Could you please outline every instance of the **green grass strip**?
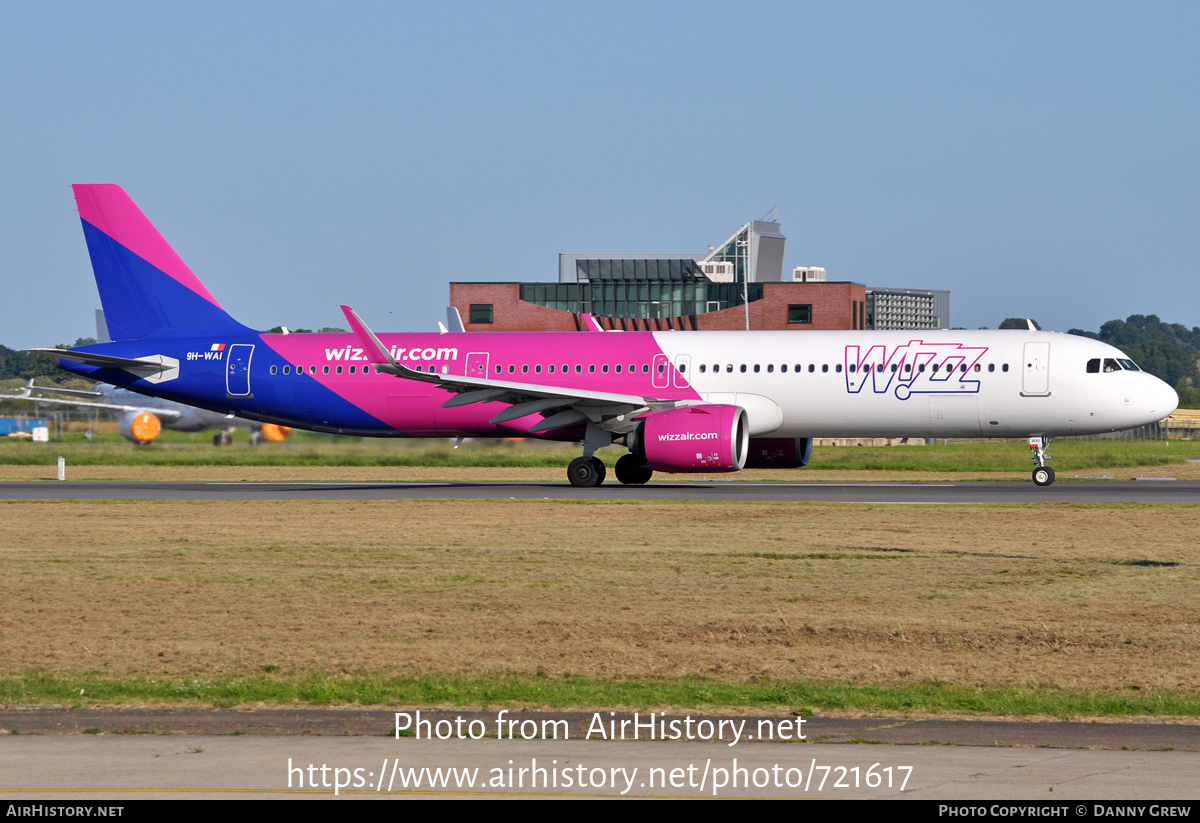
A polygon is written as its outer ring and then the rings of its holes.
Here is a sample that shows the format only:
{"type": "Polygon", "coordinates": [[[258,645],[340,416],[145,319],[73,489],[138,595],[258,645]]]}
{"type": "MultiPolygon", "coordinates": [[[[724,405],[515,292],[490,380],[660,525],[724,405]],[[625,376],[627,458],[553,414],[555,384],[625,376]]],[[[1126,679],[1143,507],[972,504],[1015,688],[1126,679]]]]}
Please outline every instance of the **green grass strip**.
{"type": "Polygon", "coordinates": [[[1200,717],[1200,695],[1165,691],[1122,690],[1107,692],[1080,692],[1047,685],[974,687],[934,683],[888,685],[795,681],[724,682],[695,678],[654,681],[608,681],[567,675],[562,677],[358,677],[316,673],[296,675],[268,671],[255,676],[213,679],[201,678],[114,679],[101,676],[59,676],[41,673],[0,679],[0,702],[11,704],[103,705],[148,702],[228,707],[243,704],[424,706],[445,705],[463,707],[532,706],[581,709],[663,707],[686,709],[786,709],[808,715],[821,711],[916,714],[956,713],[969,715],[1079,717],[1200,717]]]}
{"type": "MultiPolygon", "coordinates": [[[[377,440],[297,433],[286,442],[253,447],[243,442],[218,449],[205,440],[189,441],[189,435],[167,433],[146,447],[122,442],[113,434],[104,442],[68,441],[45,444],[0,439],[0,464],[55,466],[58,456],[64,456],[68,465],[244,466],[411,467],[563,467],[579,453],[577,447],[532,443],[467,442],[456,451],[447,440],[377,440]]],[[[810,469],[962,472],[1023,471],[1031,466],[1024,441],[986,441],[916,446],[815,447],[810,469]]],[[[1200,457],[1200,441],[1059,441],[1049,448],[1059,471],[1101,470],[1133,466],[1161,466],[1184,462],[1187,457],[1200,457]]],[[[597,454],[611,466],[626,451],[621,447],[601,449],[597,454]]]]}

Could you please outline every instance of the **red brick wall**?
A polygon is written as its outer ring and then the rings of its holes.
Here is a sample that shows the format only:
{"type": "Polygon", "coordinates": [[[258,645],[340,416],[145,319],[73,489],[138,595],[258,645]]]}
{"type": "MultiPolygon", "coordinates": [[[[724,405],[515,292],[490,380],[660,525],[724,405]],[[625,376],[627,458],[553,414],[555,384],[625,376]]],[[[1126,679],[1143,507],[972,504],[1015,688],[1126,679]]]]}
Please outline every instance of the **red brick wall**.
{"type": "Polygon", "coordinates": [[[545,308],[519,299],[519,283],[452,283],[450,287],[450,304],[457,308],[467,331],[576,331],[577,327],[572,313],[545,308]],[[470,304],[493,304],[493,324],[470,324],[470,304]]]}
{"type": "MultiPolygon", "coordinates": [[[[757,330],[848,330],[856,326],[851,317],[854,301],[865,302],[865,285],[851,283],[765,283],[763,299],[750,303],[750,328],[757,330]],[[788,324],[788,304],[812,304],[812,324],[788,324]]],[[[547,308],[519,300],[519,283],[451,283],[450,301],[459,311],[467,331],[574,331],[579,328],[574,314],[547,308]],[[471,303],[491,303],[493,307],[493,324],[469,324],[471,303]]],[[[741,306],[697,315],[696,322],[698,330],[739,330],[745,328],[745,309],[741,306]]],[[[605,328],[625,328],[631,330],[692,329],[690,317],[639,321],[600,318],[605,328]]]]}

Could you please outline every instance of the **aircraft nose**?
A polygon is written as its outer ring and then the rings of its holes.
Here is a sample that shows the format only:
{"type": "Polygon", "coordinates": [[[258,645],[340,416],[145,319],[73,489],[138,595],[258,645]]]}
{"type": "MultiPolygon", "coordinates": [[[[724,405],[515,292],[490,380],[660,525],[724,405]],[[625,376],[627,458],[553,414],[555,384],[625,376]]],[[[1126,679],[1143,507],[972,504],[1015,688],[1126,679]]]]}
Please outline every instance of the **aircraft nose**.
{"type": "Polygon", "coordinates": [[[1156,421],[1167,417],[1177,409],[1179,401],[1178,393],[1169,385],[1160,379],[1154,378],[1154,385],[1147,390],[1148,412],[1156,421]]]}

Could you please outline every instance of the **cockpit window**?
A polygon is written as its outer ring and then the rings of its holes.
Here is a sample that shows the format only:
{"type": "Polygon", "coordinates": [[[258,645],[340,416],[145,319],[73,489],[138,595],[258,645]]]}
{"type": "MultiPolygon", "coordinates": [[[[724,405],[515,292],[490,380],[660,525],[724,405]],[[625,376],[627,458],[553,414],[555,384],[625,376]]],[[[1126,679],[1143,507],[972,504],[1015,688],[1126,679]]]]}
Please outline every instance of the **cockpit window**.
{"type": "Polygon", "coordinates": [[[1102,371],[1105,373],[1117,372],[1122,370],[1137,371],[1141,370],[1133,361],[1126,358],[1106,358],[1102,360],[1099,358],[1094,358],[1087,361],[1086,369],[1087,373],[1098,373],[1102,371]]]}

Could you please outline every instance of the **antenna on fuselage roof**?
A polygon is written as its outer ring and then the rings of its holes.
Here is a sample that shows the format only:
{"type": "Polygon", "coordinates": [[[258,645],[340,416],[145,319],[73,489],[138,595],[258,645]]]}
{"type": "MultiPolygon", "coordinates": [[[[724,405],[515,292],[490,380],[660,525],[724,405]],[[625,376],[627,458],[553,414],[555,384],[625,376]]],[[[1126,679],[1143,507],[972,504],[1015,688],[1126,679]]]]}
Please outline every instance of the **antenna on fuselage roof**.
{"type": "Polygon", "coordinates": [[[1036,326],[1033,320],[1027,317],[1026,319],[1028,326],[1028,331],[1037,331],[1039,330],[1036,326]]]}

